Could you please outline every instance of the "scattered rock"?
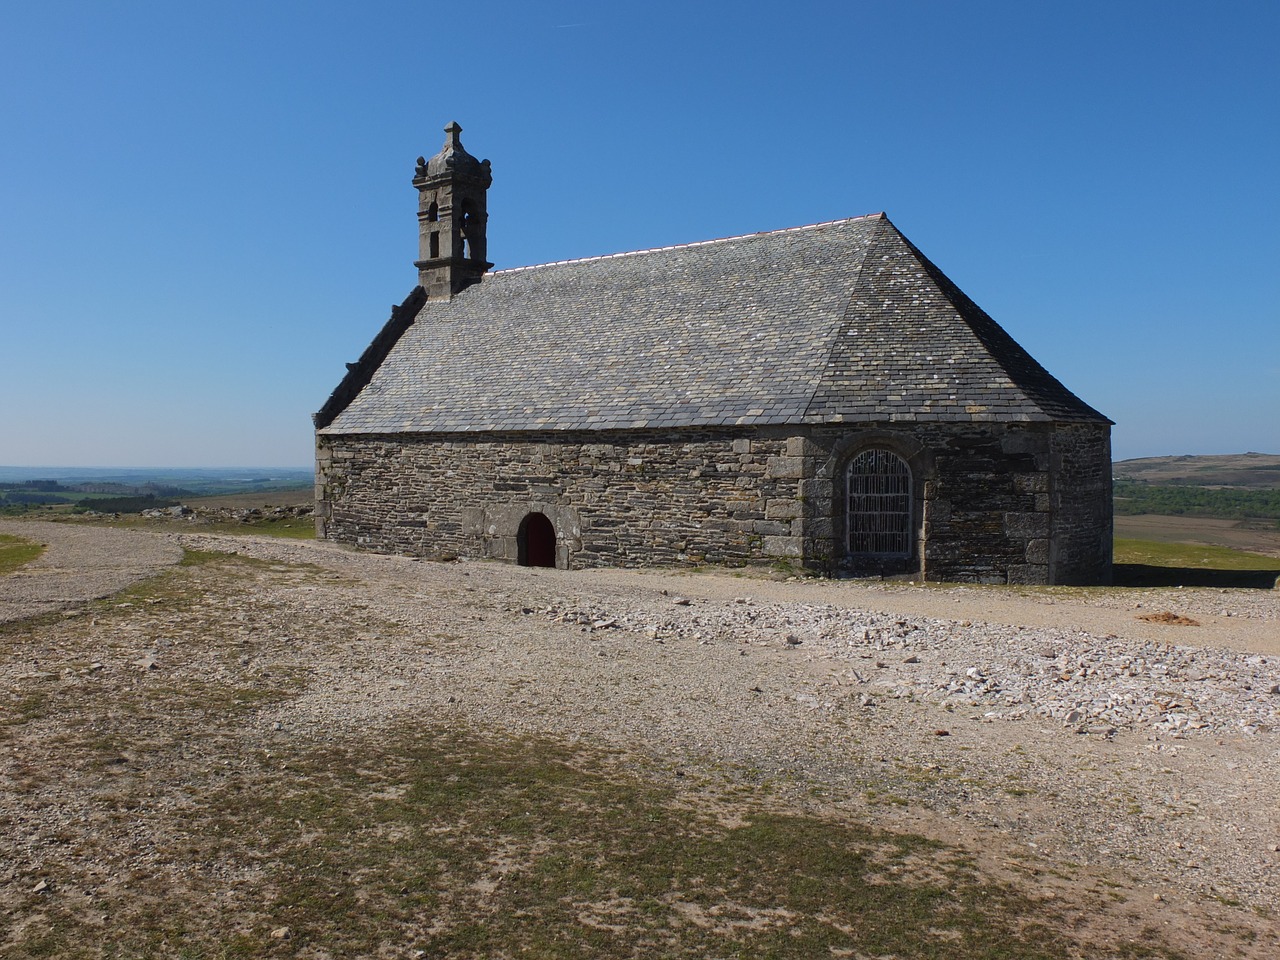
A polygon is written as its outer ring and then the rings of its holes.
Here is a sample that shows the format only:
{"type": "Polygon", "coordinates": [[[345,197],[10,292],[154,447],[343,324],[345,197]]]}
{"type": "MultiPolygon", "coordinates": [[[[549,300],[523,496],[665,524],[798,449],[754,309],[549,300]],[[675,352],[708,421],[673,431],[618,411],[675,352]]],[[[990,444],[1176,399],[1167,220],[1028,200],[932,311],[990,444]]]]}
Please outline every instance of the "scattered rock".
{"type": "Polygon", "coordinates": [[[1188,617],[1170,612],[1169,611],[1140,615],[1138,619],[1149,622],[1171,625],[1186,626],[1201,626],[1200,622],[1188,617]]]}

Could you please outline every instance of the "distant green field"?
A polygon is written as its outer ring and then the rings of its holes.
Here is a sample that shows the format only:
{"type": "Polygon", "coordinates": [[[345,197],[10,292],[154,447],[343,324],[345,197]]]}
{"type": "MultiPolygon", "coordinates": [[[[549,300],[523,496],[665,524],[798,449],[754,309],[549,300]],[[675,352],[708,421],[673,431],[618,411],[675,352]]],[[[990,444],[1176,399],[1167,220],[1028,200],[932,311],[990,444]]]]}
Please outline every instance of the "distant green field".
{"type": "Polygon", "coordinates": [[[1112,487],[1116,514],[1127,515],[1147,514],[1177,516],[1181,515],[1233,519],[1260,518],[1280,522],[1280,490],[1255,490],[1224,488],[1215,489],[1186,485],[1157,485],[1125,479],[1117,479],[1112,487]]]}
{"type": "Polygon", "coordinates": [[[1276,558],[1218,546],[1163,542],[1132,539],[1116,539],[1113,558],[1118,562],[1154,564],[1158,565],[1226,570],[1267,570],[1277,567],[1280,563],[1276,558]]]}
{"type": "Polygon", "coordinates": [[[1227,588],[1236,587],[1270,589],[1280,577],[1280,559],[1219,546],[1119,538],[1115,540],[1113,556],[1115,585],[1120,586],[1203,586],[1227,588]]]}

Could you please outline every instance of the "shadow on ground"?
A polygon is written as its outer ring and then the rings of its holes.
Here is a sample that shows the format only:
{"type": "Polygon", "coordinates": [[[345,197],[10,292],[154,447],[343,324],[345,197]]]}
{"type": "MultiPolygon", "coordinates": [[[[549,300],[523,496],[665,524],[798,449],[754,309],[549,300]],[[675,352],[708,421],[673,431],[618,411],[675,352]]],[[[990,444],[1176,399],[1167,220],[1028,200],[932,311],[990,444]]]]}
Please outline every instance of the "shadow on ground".
{"type": "Polygon", "coordinates": [[[1113,568],[1113,582],[1115,586],[1132,587],[1193,587],[1274,589],[1280,576],[1280,564],[1275,569],[1257,570],[1226,570],[1125,563],[1116,563],[1113,568]]]}

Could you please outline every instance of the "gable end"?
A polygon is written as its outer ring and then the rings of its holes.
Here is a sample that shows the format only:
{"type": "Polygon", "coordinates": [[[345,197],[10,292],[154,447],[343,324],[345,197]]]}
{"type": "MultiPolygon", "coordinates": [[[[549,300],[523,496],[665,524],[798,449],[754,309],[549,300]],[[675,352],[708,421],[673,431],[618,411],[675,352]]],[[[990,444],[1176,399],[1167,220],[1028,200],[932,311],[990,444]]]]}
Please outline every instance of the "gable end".
{"type": "Polygon", "coordinates": [[[322,429],[330,425],[363,390],[404,333],[411,326],[428,298],[423,286],[417,286],[399,306],[393,306],[390,318],[356,363],[347,365],[348,372],[319,411],[312,418],[316,429],[322,429]]]}

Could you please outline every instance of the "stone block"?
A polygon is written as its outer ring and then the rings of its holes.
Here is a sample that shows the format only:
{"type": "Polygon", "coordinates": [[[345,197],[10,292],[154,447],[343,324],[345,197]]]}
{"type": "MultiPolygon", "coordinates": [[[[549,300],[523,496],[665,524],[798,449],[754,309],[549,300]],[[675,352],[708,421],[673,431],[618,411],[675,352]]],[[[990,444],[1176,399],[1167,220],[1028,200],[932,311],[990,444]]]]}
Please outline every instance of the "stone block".
{"type": "Polygon", "coordinates": [[[1048,565],[1050,557],[1050,541],[1047,539],[1038,538],[1028,541],[1025,557],[1027,562],[1031,564],[1037,564],[1048,565]]]}
{"type": "Polygon", "coordinates": [[[1016,431],[1005,434],[1001,439],[1000,443],[1002,452],[1008,454],[1034,454],[1046,452],[1049,448],[1049,434],[1016,431]]]}
{"type": "Polygon", "coordinates": [[[460,512],[462,533],[467,536],[476,537],[483,537],[485,530],[485,513],[483,507],[464,507],[460,512]]]}
{"type": "Polygon", "coordinates": [[[1012,564],[1008,570],[1008,583],[1018,585],[1040,585],[1048,583],[1048,565],[1032,564],[1012,564]]]}
{"type": "Polygon", "coordinates": [[[789,457],[768,457],[766,477],[773,479],[799,479],[803,477],[804,471],[804,458],[787,456],[789,457]]]}
{"type": "Polygon", "coordinates": [[[759,535],[768,537],[775,536],[791,536],[791,523],[783,521],[758,520],[753,523],[753,532],[759,535]]]}
{"type": "Polygon", "coordinates": [[[1021,493],[1047,493],[1049,489],[1049,474],[1037,472],[1029,474],[1019,474],[1014,477],[1014,490],[1021,493]]]}
{"type": "Polygon", "coordinates": [[[785,445],[785,452],[788,457],[818,457],[824,454],[823,449],[807,437],[801,436],[787,438],[785,445]]]}
{"type": "Polygon", "coordinates": [[[798,486],[798,492],[799,498],[808,503],[827,503],[832,498],[834,486],[830,479],[822,478],[809,478],[801,480],[798,486]]]}
{"type": "Polygon", "coordinates": [[[1049,515],[1045,513],[1012,512],[1004,514],[1003,529],[1006,536],[1017,539],[1028,539],[1049,537],[1049,515]]]}
{"type": "Polygon", "coordinates": [[[793,536],[765,536],[763,544],[763,551],[766,556],[775,557],[798,558],[803,555],[803,548],[804,538],[793,536]]]}
{"type": "Polygon", "coordinates": [[[801,516],[803,512],[802,504],[793,499],[785,498],[767,500],[765,515],[766,519],[773,520],[791,520],[801,516]]]}
{"type": "Polygon", "coordinates": [[[735,454],[747,454],[751,453],[751,442],[749,439],[741,438],[732,441],[732,449],[735,454]]]}
{"type": "Polygon", "coordinates": [[[835,535],[835,525],[830,517],[816,517],[803,520],[803,533],[811,539],[829,540],[835,535]]]}

